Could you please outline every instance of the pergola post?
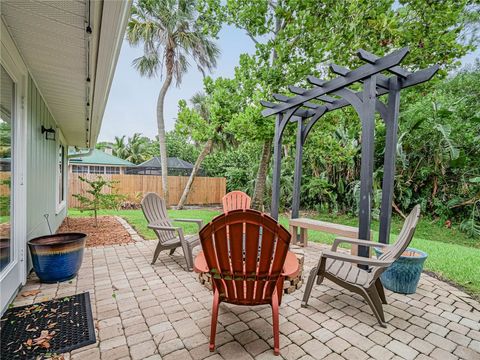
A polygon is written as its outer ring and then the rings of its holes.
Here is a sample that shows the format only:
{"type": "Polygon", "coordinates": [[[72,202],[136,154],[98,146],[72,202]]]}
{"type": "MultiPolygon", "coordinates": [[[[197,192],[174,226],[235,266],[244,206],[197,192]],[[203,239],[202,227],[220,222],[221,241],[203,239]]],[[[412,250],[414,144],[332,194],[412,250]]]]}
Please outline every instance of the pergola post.
{"type": "Polygon", "coordinates": [[[271,207],[271,217],[278,221],[279,199],[280,184],[281,166],[281,161],[282,131],[281,127],[282,127],[283,114],[279,113],[277,116],[275,124],[274,146],[273,165],[272,194],[271,207]]]}
{"type": "Polygon", "coordinates": [[[304,140],[303,141],[304,118],[299,118],[297,121],[296,147],[294,176],[293,193],[291,218],[298,218],[299,214],[301,185],[302,169],[303,150],[304,140]]]}
{"type": "Polygon", "coordinates": [[[390,86],[385,121],[386,129],[384,163],[384,171],[382,183],[382,196],[380,216],[379,242],[384,243],[389,243],[394,185],[397,141],[398,119],[400,100],[400,90],[397,77],[392,77],[389,82],[390,86]]]}
{"type": "MultiPolygon", "coordinates": [[[[373,188],[373,178],[374,146],[375,113],[376,91],[376,76],[374,75],[364,81],[364,87],[362,103],[362,111],[359,112],[362,130],[361,137],[361,162],[360,185],[359,220],[359,238],[365,240],[370,240],[371,214],[371,204],[373,188]]],[[[361,256],[368,257],[368,247],[360,246],[357,253],[361,256]]]]}

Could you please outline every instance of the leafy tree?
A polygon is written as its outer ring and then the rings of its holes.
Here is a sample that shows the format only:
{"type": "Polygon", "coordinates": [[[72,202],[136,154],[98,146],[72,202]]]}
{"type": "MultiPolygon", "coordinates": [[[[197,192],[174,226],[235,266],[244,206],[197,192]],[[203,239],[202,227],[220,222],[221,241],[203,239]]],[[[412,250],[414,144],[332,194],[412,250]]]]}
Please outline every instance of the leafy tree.
{"type": "Polygon", "coordinates": [[[169,156],[173,157],[177,157],[188,162],[193,163],[195,162],[197,158],[199,153],[199,149],[189,136],[183,133],[177,129],[167,132],[167,149],[169,156]]]}
{"type": "Polygon", "coordinates": [[[103,208],[108,209],[115,208],[119,208],[119,202],[125,197],[115,193],[106,193],[106,189],[113,189],[116,182],[107,180],[100,176],[93,180],[90,180],[84,177],[79,176],[79,179],[90,187],[86,192],[90,196],[86,196],[81,194],[74,194],[73,196],[79,200],[81,204],[80,211],[92,211],[94,214],[94,223],[96,228],[98,225],[98,210],[103,208]]]}
{"type": "Polygon", "coordinates": [[[405,0],[397,3],[393,0],[370,1],[366,0],[345,1],[331,0],[319,2],[315,0],[298,1],[292,0],[253,0],[249,1],[231,0],[224,2],[220,0],[200,0],[199,7],[205,27],[219,31],[223,22],[231,24],[246,31],[257,47],[254,55],[242,55],[234,76],[250,105],[236,119],[238,137],[262,142],[263,146],[256,181],[253,203],[256,208],[262,203],[271,153],[271,143],[274,130],[273,119],[261,118],[259,100],[268,98],[275,92],[286,92],[287,84],[306,85],[302,83],[308,74],[328,77],[327,66],[330,62],[337,62],[343,65],[354,66],[359,63],[352,51],[363,48],[381,56],[400,46],[411,46],[411,54],[404,63],[409,67],[425,67],[436,62],[443,65],[443,73],[457,65],[457,59],[473,49],[478,41],[475,30],[479,15],[474,1],[436,1],[405,0]]]}
{"type": "Polygon", "coordinates": [[[188,134],[198,143],[202,143],[203,147],[196,160],[188,181],[177,207],[178,209],[182,209],[186,201],[194,180],[203,161],[207,155],[211,152],[214,145],[218,146],[227,142],[231,137],[226,130],[231,119],[234,114],[238,113],[240,104],[240,100],[236,95],[237,84],[231,79],[218,78],[215,81],[208,77],[204,79],[205,94],[201,93],[195,94],[190,101],[192,105],[190,109],[184,101],[180,101],[177,125],[178,129],[188,134]]]}
{"type": "Polygon", "coordinates": [[[165,70],[166,75],[158,96],[157,107],[157,119],[158,135],[162,168],[162,184],[165,200],[168,204],[168,177],[166,141],[164,115],[164,104],[165,96],[173,80],[176,80],[177,86],[181,83],[183,74],[187,72],[189,65],[189,59],[193,59],[200,71],[205,74],[206,69],[210,71],[216,66],[216,62],[220,52],[210,36],[199,28],[197,24],[197,14],[194,0],[138,0],[132,7],[130,20],[127,29],[127,38],[131,45],[143,44],[144,50],[144,55],[134,60],[133,64],[142,76],[153,77],[165,70]]]}

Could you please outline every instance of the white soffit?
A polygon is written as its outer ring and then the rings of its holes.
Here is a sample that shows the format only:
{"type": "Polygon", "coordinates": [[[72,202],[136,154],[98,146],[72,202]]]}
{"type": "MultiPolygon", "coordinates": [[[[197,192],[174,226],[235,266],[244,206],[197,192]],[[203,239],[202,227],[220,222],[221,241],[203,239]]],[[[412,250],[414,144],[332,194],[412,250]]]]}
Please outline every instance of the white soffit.
{"type": "Polygon", "coordinates": [[[75,0],[66,1],[54,0],[1,0],[1,13],[5,23],[37,86],[68,144],[81,147],[94,146],[98,135],[116,63],[123,38],[131,1],[75,0]],[[87,34],[86,28],[89,23],[93,34],[87,34]],[[87,107],[87,93],[89,99],[90,107],[87,107]],[[86,81],[90,77],[90,84],[86,81]]]}

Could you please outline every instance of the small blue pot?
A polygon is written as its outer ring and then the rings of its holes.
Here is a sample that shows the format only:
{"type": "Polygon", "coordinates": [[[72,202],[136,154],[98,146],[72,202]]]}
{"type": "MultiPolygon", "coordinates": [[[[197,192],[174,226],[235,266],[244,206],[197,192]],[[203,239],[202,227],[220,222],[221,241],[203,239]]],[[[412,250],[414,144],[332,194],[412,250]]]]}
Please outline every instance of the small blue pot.
{"type": "Polygon", "coordinates": [[[32,258],[33,267],[41,282],[46,283],[54,283],[69,280],[75,277],[82,263],[85,244],[87,235],[83,233],[62,233],[58,234],[39,237],[31,240],[28,243],[32,258]]]}
{"type": "MultiPolygon", "coordinates": [[[[407,248],[402,256],[393,263],[381,276],[381,281],[384,287],[394,292],[404,294],[411,294],[415,293],[423,268],[424,263],[427,257],[427,254],[417,249],[411,248],[407,248]],[[407,253],[414,253],[408,257],[407,253]]],[[[383,254],[382,250],[379,248],[374,248],[378,259],[383,254]]]]}

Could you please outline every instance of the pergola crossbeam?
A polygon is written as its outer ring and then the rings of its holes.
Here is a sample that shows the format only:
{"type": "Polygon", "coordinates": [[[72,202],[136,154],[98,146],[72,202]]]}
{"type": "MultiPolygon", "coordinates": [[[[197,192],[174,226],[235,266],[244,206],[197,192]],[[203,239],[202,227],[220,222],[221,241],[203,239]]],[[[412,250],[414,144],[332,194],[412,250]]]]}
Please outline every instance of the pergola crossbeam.
{"type": "MultiPolygon", "coordinates": [[[[389,78],[385,76],[382,74],[377,74],[376,77],[376,85],[385,89],[389,89],[389,78]]],[[[330,67],[331,71],[342,76],[347,76],[350,71],[348,68],[339,65],[333,64],[331,64],[330,67]]],[[[360,80],[361,83],[363,83],[363,80],[360,80]]]]}
{"type": "Polygon", "coordinates": [[[350,72],[345,76],[336,78],[324,83],[322,87],[317,87],[310,90],[301,95],[297,95],[288,102],[277,105],[275,108],[266,109],[261,113],[265,116],[273,115],[282,112],[323,95],[330,93],[343,87],[349,86],[354,83],[372,76],[394,66],[398,65],[408,52],[408,48],[403,48],[377,60],[375,64],[366,64],[350,72]]]}
{"type": "MultiPolygon", "coordinates": [[[[308,118],[314,115],[314,113],[310,111],[301,109],[298,109],[294,112],[294,116],[298,116],[308,118]]],[[[266,107],[267,108],[274,108],[279,105],[278,104],[263,100],[260,101],[260,102],[262,106],[266,107]]]]}
{"type": "MultiPolygon", "coordinates": [[[[273,94],[272,97],[276,100],[282,102],[288,102],[291,98],[287,96],[279,94],[273,94]]],[[[303,103],[303,106],[311,109],[317,109],[317,108],[322,105],[312,103],[310,102],[307,102],[303,103]]]]}
{"type": "Polygon", "coordinates": [[[307,79],[308,82],[313,85],[320,86],[320,87],[324,85],[327,81],[323,80],[313,76],[308,76],[307,79]]]}
{"type": "MultiPolygon", "coordinates": [[[[380,57],[365,50],[361,49],[357,52],[357,55],[360,59],[369,63],[374,64],[380,57]]],[[[403,78],[405,78],[411,74],[412,73],[399,66],[395,66],[387,70],[395,75],[397,75],[403,78]]]]}

